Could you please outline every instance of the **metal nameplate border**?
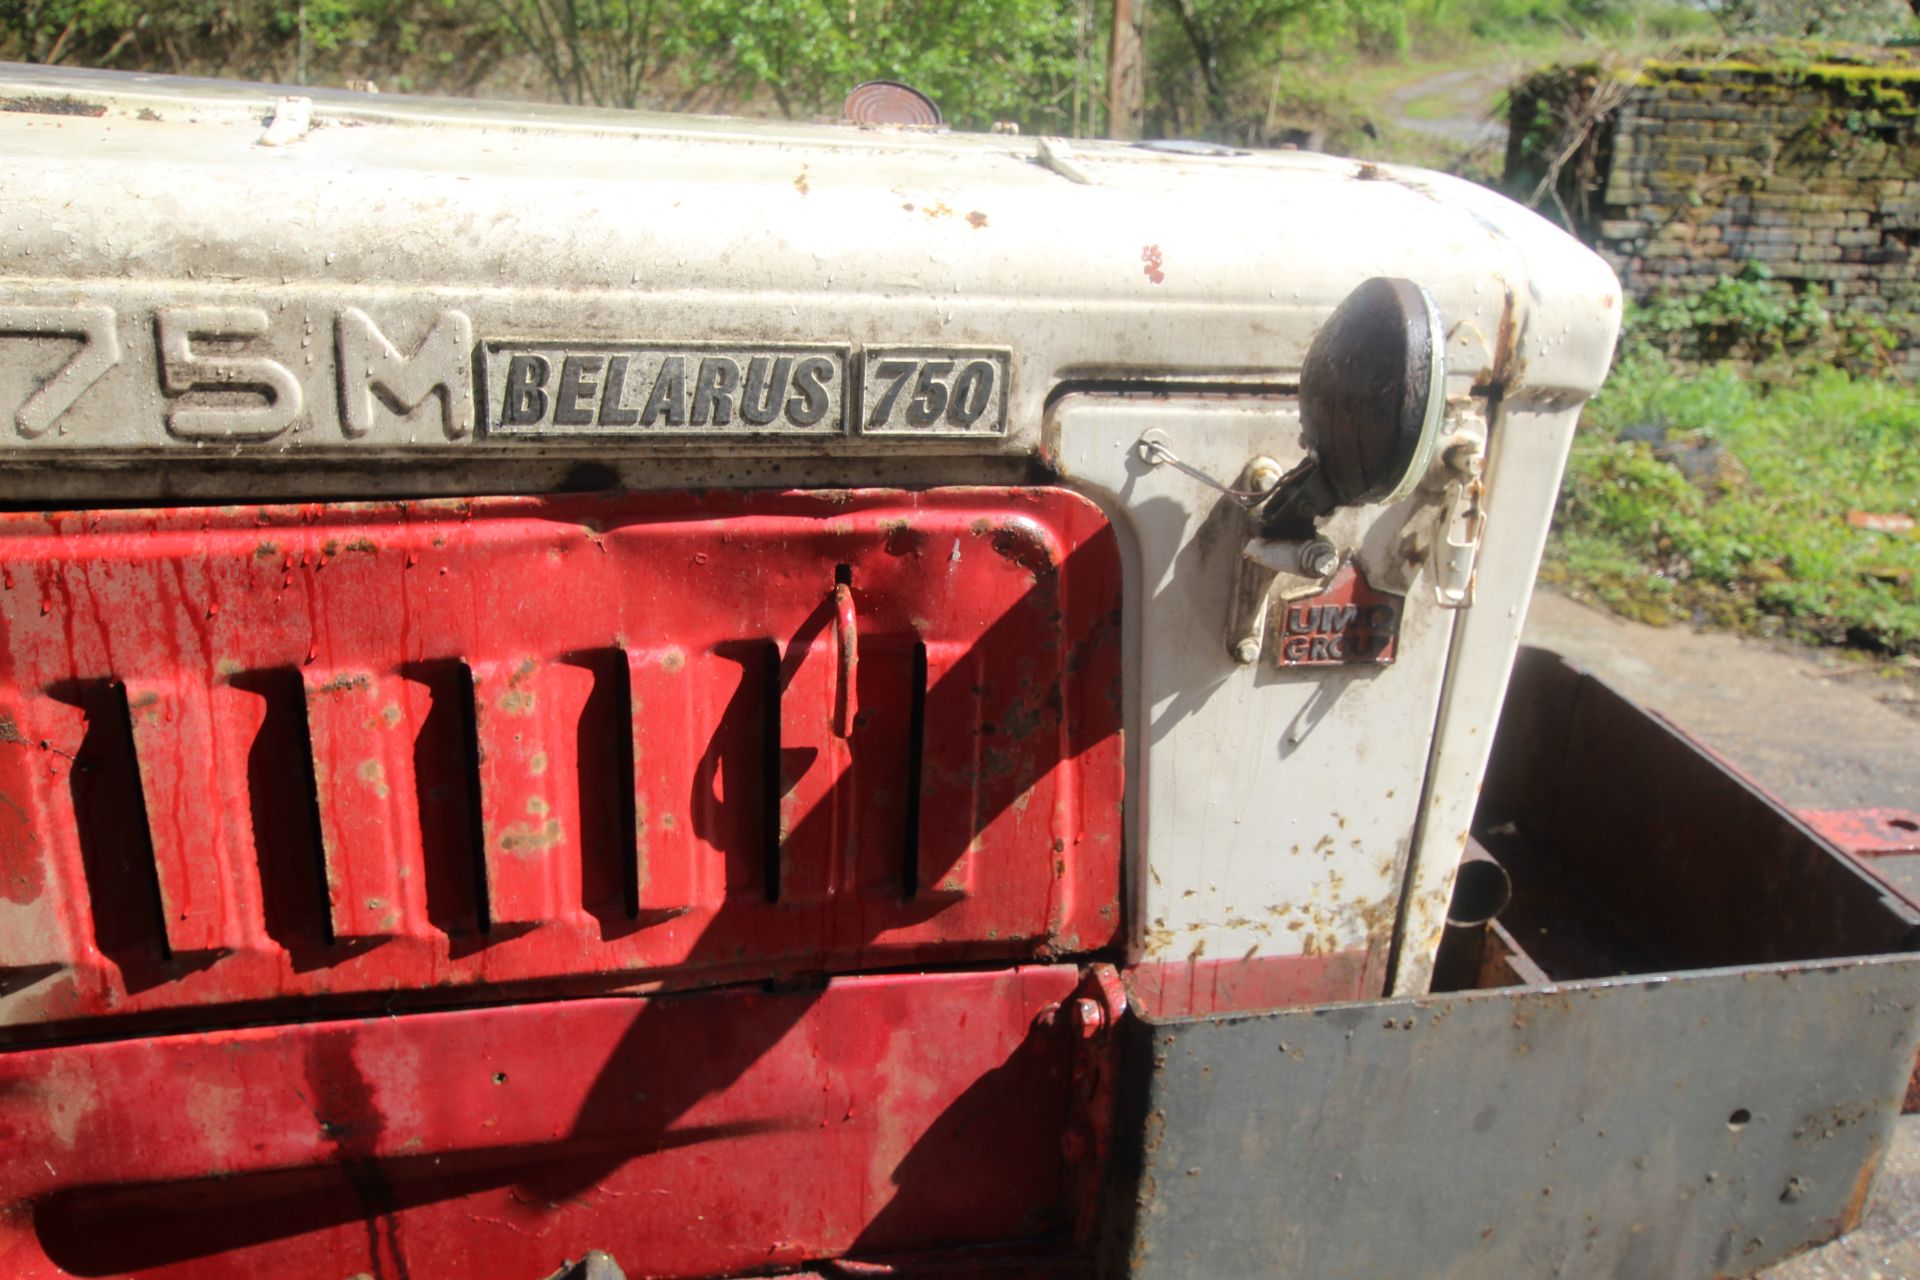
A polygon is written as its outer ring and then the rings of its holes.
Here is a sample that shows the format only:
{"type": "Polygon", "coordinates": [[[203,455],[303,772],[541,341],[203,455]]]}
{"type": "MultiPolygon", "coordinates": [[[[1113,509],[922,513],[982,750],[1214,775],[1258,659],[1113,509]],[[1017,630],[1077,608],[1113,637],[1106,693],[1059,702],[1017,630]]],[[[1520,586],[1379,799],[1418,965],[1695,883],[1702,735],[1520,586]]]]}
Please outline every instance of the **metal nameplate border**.
{"type": "Polygon", "coordinates": [[[951,440],[997,441],[1008,435],[1008,410],[1012,369],[1012,348],[1004,346],[911,345],[865,345],[860,352],[860,395],[854,420],[858,436],[897,439],[935,438],[951,440]],[[971,421],[965,421],[965,406],[958,403],[976,366],[991,368],[992,377],[985,404],[971,421]],[[936,396],[941,398],[939,412],[925,413],[936,396]],[[923,411],[915,419],[915,404],[923,411]]]}
{"type": "Polygon", "coordinates": [[[810,439],[845,437],[855,417],[859,391],[850,377],[855,366],[853,346],[842,343],[698,342],[485,338],[476,345],[474,381],[481,435],[495,440],[664,439],[695,440],[716,437],[790,437],[810,439]],[[545,362],[543,370],[514,362],[529,357],[545,362]],[[773,414],[764,422],[751,421],[749,412],[773,414]],[[758,393],[759,406],[744,403],[748,392],[758,393]]]}

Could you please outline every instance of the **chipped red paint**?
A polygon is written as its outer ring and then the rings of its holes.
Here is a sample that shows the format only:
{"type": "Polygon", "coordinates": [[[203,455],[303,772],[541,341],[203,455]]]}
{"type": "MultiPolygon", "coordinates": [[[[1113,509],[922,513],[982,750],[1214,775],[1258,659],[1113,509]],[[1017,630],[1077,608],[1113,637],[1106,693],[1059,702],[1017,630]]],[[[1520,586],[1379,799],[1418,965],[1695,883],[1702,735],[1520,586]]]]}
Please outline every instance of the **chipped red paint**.
{"type": "Polygon", "coordinates": [[[1211,1016],[1370,999],[1382,994],[1386,966],[1383,948],[1310,956],[1283,956],[1191,961],[1150,961],[1123,972],[1131,1004],[1146,1016],[1157,1019],[1211,1016]]]}
{"type": "Polygon", "coordinates": [[[1864,860],[1920,855],[1920,812],[1894,808],[1860,808],[1845,810],[1801,810],[1798,816],[1822,839],[1851,857],[1864,860]]]}
{"type": "MultiPolygon", "coordinates": [[[[980,1246],[1014,1247],[1033,1264],[982,1273],[1039,1276],[1073,1255],[1078,1226],[1063,1137],[1075,1123],[1075,1061],[1094,1051],[1068,1022],[1040,1016],[1081,989],[1082,973],[1063,964],[974,973],[839,978],[813,989],[776,993],[739,989],[650,998],[602,998],[121,1040],[0,1053],[0,1271],[23,1280],[61,1275],[182,1277],[351,1276],[532,1280],[593,1247],[609,1252],[634,1276],[698,1276],[769,1271],[849,1255],[877,1260],[980,1246]]],[[[908,1265],[859,1274],[915,1274],[908,1265]]]]}
{"type": "Polygon", "coordinates": [[[1143,272],[1149,282],[1156,285],[1164,283],[1165,277],[1163,269],[1163,253],[1159,244],[1149,244],[1142,247],[1141,257],[1143,272]]]}
{"type": "Polygon", "coordinates": [[[1111,526],[1086,500],[1053,488],[591,497],[0,516],[0,890],[11,904],[0,943],[0,1020],[18,1040],[37,1025],[183,1010],[245,1004],[256,1018],[283,1001],[333,997],[332,1010],[369,1007],[373,993],[444,1005],[456,989],[530,996],[940,962],[1014,961],[1093,952],[1117,940],[1121,780],[1118,556],[1111,526]]]}

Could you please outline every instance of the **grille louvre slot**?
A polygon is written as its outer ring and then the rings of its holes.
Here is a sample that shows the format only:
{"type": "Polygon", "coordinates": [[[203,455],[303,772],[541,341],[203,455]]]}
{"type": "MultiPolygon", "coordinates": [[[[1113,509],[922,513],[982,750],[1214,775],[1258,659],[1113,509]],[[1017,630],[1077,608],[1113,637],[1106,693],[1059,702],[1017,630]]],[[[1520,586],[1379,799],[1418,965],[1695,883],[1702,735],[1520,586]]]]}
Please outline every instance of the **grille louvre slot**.
{"type": "Polygon", "coordinates": [[[69,790],[81,862],[84,866],[94,944],[128,974],[130,983],[157,980],[156,963],[172,958],[145,801],[139,774],[128,691],[123,683],[110,679],[62,682],[49,690],[50,696],[80,711],[84,733],[68,761],[69,790]]]}
{"type": "Polygon", "coordinates": [[[305,689],[300,673],[287,667],[231,674],[229,686],[257,700],[258,723],[246,747],[246,773],[254,865],[260,880],[263,928],[268,937],[302,962],[334,942],[328,906],[318,798],[314,782],[311,741],[307,723],[305,689]]]}

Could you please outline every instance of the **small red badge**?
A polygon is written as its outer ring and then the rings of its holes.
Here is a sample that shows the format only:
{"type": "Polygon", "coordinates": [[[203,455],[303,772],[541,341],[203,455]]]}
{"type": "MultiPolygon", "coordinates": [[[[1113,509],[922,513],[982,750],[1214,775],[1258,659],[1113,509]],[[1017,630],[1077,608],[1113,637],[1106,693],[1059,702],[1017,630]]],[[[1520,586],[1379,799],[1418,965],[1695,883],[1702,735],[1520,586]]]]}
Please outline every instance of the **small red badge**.
{"type": "Polygon", "coordinates": [[[1269,646],[1281,668],[1351,665],[1388,665],[1395,657],[1404,597],[1375,591],[1355,564],[1344,564],[1320,594],[1275,605],[1275,631],[1269,646]]]}

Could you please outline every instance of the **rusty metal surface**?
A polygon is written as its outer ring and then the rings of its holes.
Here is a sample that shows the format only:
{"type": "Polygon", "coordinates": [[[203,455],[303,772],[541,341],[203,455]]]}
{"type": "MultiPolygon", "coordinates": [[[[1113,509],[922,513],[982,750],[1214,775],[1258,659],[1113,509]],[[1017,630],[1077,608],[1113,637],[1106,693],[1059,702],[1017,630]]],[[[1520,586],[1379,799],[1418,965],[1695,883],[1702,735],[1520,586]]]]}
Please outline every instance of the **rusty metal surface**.
{"type": "Polygon", "coordinates": [[[1620,942],[1620,967],[1583,965],[1566,970],[1537,955],[1556,978],[1806,960],[1904,950],[1919,936],[1920,913],[1833,850],[1796,813],[1662,717],[1644,710],[1604,682],[1552,653],[1522,649],[1494,747],[1475,830],[1507,862],[1514,837],[1533,851],[1543,877],[1565,885],[1620,942]]]}
{"type": "Polygon", "coordinates": [[[850,91],[843,105],[843,117],[850,122],[866,124],[937,126],[943,123],[942,113],[931,98],[907,85],[895,81],[877,80],[863,83],[850,91]]]}
{"type": "Polygon", "coordinates": [[[1378,993],[1384,978],[1385,956],[1378,951],[1351,950],[1299,956],[1253,956],[1240,958],[1150,961],[1126,969],[1124,979],[1135,1008],[1150,1018],[1177,1018],[1232,1014],[1366,999],[1378,993]]]}
{"type": "Polygon", "coordinates": [[[1919,1030],[1920,958],[1904,956],[1382,1002],[1217,1020],[1137,1023],[1126,1053],[1146,1084],[1126,1117],[1142,1137],[1133,1221],[1115,1241],[1138,1279],[1267,1275],[1362,1278],[1484,1277],[1742,1276],[1857,1222],[1896,1114],[1919,1030]]]}
{"type": "Polygon", "coordinates": [[[0,1024],[24,1025],[300,998],[509,988],[517,995],[946,961],[1012,960],[1098,950],[1117,939],[1120,843],[1119,562],[1110,525],[1089,502],[1058,489],[634,496],[0,516],[0,1024]]]}
{"type": "MultiPolygon", "coordinates": [[[[851,977],[784,993],[739,989],[650,998],[605,998],[156,1037],[0,1052],[0,1272],[26,1280],[67,1275],[176,1277],[347,1276],[529,1280],[598,1248],[635,1278],[755,1274],[847,1257],[824,1275],[918,1274],[928,1252],[1010,1246],[1030,1263],[1072,1261],[1078,1194],[1063,1138],[1076,1131],[1077,1064],[1110,1040],[1059,1015],[1084,976],[1062,964],[973,973],[851,977]]],[[[1058,1274],[1032,1265],[987,1274],[1058,1274]]]]}

